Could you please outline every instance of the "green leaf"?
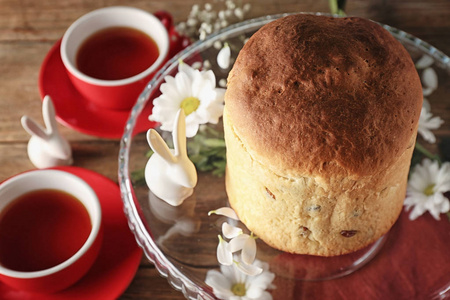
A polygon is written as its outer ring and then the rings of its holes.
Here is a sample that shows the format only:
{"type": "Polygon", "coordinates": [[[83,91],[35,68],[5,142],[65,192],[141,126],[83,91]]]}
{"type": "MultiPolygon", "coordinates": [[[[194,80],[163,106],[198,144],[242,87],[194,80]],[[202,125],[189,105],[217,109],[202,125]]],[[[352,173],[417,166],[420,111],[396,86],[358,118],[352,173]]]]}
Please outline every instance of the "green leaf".
{"type": "Polygon", "coordinates": [[[131,178],[131,180],[136,186],[140,186],[145,184],[145,169],[143,168],[132,172],[130,176],[131,178]]]}
{"type": "Polygon", "coordinates": [[[224,139],[214,138],[210,138],[212,139],[206,139],[203,141],[203,145],[207,147],[216,148],[224,148],[225,146],[225,144],[224,139]]]}
{"type": "Polygon", "coordinates": [[[345,9],[346,0],[329,0],[329,6],[331,14],[342,16],[346,16],[345,9]]]}

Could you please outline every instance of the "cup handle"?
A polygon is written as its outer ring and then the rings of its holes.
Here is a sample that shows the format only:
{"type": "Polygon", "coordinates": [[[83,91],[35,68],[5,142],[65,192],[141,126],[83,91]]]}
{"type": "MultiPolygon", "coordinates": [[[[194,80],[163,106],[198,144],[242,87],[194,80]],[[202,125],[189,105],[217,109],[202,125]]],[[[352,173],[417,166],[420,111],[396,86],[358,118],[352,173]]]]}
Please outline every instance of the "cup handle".
{"type": "Polygon", "coordinates": [[[168,57],[169,59],[176,55],[179,52],[187,47],[191,44],[191,40],[186,36],[180,34],[176,29],[173,23],[173,17],[169,12],[165,11],[158,11],[154,13],[154,16],[158,18],[167,30],[169,37],[169,50],[168,57]]]}

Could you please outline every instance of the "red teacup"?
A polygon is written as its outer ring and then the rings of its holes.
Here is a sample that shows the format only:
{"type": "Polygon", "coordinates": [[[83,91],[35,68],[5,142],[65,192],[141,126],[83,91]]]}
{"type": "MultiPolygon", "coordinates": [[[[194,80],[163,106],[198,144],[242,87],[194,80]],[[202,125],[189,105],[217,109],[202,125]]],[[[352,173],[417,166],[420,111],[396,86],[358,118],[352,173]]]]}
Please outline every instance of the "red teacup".
{"type": "Polygon", "coordinates": [[[16,289],[30,292],[43,293],[55,293],[71,286],[87,273],[97,257],[102,243],[101,216],[102,216],[100,204],[96,194],[88,184],[78,177],[67,172],[56,170],[35,170],[12,177],[0,184],[0,281],[16,289]]]}
{"type": "Polygon", "coordinates": [[[71,81],[77,90],[87,99],[99,107],[114,110],[128,110],[133,106],[137,98],[151,78],[167,59],[169,48],[169,36],[166,28],[157,17],[145,11],[130,7],[117,6],[95,10],[81,17],[72,24],[63,36],[60,49],[62,60],[71,81]],[[157,54],[149,45],[153,42],[157,49],[157,54]],[[120,31],[128,31],[127,33],[120,35],[120,31]],[[88,50],[90,41],[94,43],[88,50]],[[102,44],[101,39],[106,41],[102,44]],[[109,40],[105,36],[109,36],[109,40]]]}

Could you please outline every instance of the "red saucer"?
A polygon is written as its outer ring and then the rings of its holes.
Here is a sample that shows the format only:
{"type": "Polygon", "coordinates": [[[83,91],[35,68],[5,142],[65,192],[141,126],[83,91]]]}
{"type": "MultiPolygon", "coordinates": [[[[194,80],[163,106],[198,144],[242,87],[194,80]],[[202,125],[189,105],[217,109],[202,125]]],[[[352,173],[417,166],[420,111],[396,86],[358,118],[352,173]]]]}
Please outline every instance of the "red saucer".
{"type": "MultiPolygon", "coordinates": [[[[41,66],[39,77],[39,84],[40,94],[43,99],[45,95],[49,95],[53,100],[58,120],[65,126],[86,134],[104,138],[121,138],[124,130],[125,124],[129,116],[130,110],[110,110],[103,108],[99,108],[84,98],[75,88],[72,84],[67,74],[60,55],[60,49],[61,39],[50,49],[41,66]]],[[[147,117],[151,114],[151,106],[147,104],[136,125],[137,132],[142,132],[154,127],[157,124],[149,121],[147,117]]]]}
{"type": "Polygon", "coordinates": [[[85,300],[110,299],[116,299],[124,292],[134,277],[142,257],[142,250],[138,247],[133,235],[130,230],[123,211],[123,206],[118,185],[104,176],[89,170],[77,167],[60,167],[59,169],[73,174],[85,180],[94,189],[98,196],[102,207],[104,232],[103,244],[98,258],[88,273],[78,282],[73,286],[68,289],[58,293],[46,295],[30,293],[13,289],[0,282],[0,299],[7,300],[58,300],[81,299],[85,300]]]}

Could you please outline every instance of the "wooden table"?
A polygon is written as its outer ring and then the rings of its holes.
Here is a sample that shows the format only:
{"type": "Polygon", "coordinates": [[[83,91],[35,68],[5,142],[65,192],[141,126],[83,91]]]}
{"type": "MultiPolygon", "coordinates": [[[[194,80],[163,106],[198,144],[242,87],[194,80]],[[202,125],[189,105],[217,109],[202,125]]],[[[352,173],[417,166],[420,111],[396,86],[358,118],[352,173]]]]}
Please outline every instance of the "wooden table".
{"type": "MultiPolygon", "coordinates": [[[[26,148],[29,136],[21,127],[20,117],[26,114],[37,120],[42,120],[38,80],[39,69],[45,56],[54,43],[59,39],[70,24],[83,14],[101,7],[116,5],[129,5],[150,11],[167,10],[173,15],[175,22],[185,21],[193,3],[203,5],[208,2],[201,0],[135,0],[126,2],[117,0],[89,1],[75,0],[0,0],[0,181],[20,172],[34,168],[27,156],[26,148]]],[[[346,8],[347,14],[369,18],[396,27],[412,34],[430,43],[445,53],[450,55],[450,0],[431,0],[427,1],[411,0],[386,1],[382,0],[349,0],[346,8]]],[[[61,126],[61,133],[69,139],[74,155],[74,165],[92,170],[104,175],[117,182],[117,161],[119,145],[119,140],[95,138],[61,126]]],[[[120,299],[184,299],[182,294],[174,290],[144,256],[134,279],[120,299]]],[[[318,11],[329,12],[328,0],[306,0],[302,1],[284,0],[251,0],[252,8],[246,19],[274,13],[302,11],[314,12],[318,11]]],[[[348,299],[342,294],[342,298],[348,299]]]]}

